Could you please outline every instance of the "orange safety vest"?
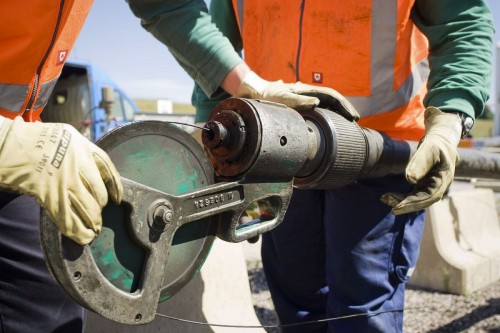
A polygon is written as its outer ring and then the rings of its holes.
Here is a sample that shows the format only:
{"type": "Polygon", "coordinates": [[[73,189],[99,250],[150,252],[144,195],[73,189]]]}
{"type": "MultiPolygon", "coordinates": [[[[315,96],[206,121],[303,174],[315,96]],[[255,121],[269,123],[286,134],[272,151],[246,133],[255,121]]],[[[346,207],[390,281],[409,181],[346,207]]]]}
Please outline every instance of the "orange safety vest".
{"type": "Polygon", "coordinates": [[[303,0],[232,0],[243,43],[245,60],[254,71],[267,80],[282,79],[287,82],[301,81],[310,84],[332,87],[348,98],[361,115],[360,125],[384,132],[396,139],[419,140],[424,132],[423,116],[424,108],[422,103],[426,90],[426,82],[429,70],[427,61],[428,49],[427,39],[416,27],[409,16],[415,0],[358,0],[354,1],[340,0],[317,1],[303,0]]]}
{"type": "Polygon", "coordinates": [[[21,116],[27,121],[36,121],[47,102],[50,95],[61,72],[62,68],[91,8],[92,0],[25,0],[21,1],[0,1],[0,12],[2,16],[0,24],[0,115],[10,118],[21,116]]]}

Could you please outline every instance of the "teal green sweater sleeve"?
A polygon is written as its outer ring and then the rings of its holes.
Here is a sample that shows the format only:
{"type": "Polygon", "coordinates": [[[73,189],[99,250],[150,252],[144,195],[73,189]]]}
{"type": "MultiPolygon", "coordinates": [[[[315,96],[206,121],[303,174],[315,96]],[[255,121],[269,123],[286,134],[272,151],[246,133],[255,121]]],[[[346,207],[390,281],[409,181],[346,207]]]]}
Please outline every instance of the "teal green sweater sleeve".
{"type": "Polygon", "coordinates": [[[217,28],[213,23],[205,2],[201,0],[127,0],[133,13],[141,19],[141,25],[165,45],[184,69],[200,86],[207,95],[212,96],[217,95],[223,92],[219,86],[231,69],[243,61],[229,41],[217,28]]]}
{"type": "MultiPolygon", "coordinates": [[[[210,13],[215,24],[222,34],[227,37],[237,52],[240,54],[242,50],[243,46],[239,29],[234,12],[231,0],[212,0],[210,6],[210,13]]],[[[225,93],[209,97],[205,93],[199,84],[195,82],[195,85],[192,96],[192,103],[196,110],[195,122],[205,122],[211,112],[220,101],[231,96],[229,94],[225,93]]]]}
{"type": "Polygon", "coordinates": [[[429,40],[429,64],[431,69],[428,84],[428,93],[424,100],[424,106],[434,106],[446,111],[462,111],[475,118],[482,113],[489,94],[492,65],[493,36],[494,32],[491,12],[484,0],[417,0],[412,15],[412,19],[429,40]]]}

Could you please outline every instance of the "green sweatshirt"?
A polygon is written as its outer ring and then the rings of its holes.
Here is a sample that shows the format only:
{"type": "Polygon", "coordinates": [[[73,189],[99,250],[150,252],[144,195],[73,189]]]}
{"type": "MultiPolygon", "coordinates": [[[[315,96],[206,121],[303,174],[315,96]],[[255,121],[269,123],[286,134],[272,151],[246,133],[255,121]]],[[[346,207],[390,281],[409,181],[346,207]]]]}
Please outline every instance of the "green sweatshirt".
{"type": "Polygon", "coordinates": [[[165,45],[180,64],[193,79],[200,84],[206,94],[212,97],[217,97],[224,92],[219,86],[230,70],[243,61],[235,51],[232,45],[214,25],[204,0],[127,0],[133,13],[141,19],[141,25],[165,45]]]}
{"type": "MultiPolygon", "coordinates": [[[[461,111],[475,118],[481,114],[489,95],[494,31],[491,12],[484,0],[416,0],[412,13],[412,19],[421,31],[427,36],[430,46],[429,64],[431,69],[428,84],[428,92],[424,101],[424,106],[434,106],[446,111],[461,111]]],[[[218,86],[234,66],[241,62],[235,49],[240,52],[242,46],[241,39],[230,0],[212,0],[211,5],[212,20],[207,13],[207,9],[203,1],[128,0],[134,14],[141,18],[143,27],[165,44],[183,67],[196,82],[192,101],[197,110],[197,121],[204,121],[215,105],[224,98],[229,97],[218,86]]]]}

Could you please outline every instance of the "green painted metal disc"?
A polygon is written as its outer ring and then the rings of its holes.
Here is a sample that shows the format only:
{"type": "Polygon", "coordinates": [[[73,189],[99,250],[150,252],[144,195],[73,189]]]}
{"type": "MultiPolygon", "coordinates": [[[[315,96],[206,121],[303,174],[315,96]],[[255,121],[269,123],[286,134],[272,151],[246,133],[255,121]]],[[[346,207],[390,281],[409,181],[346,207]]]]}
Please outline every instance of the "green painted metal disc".
{"type": "MultiPolygon", "coordinates": [[[[214,183],[214,171],[202,148],[189,134],[172,124],[156,121],[144,121],[122,126],[102,137],[96,144],[108,153],[121,176],[172,195],[179,195],[214,183]]],[[[127,213],[124,207],[109,204],[103,211],[103,227],[101,233],[91,244],[93,259],[105,278],[118,288],[126,292],[133,293],[139,284],[144,262],[144,249],[137,245],[129,233],[126,219],[127,213]]],[[[160,301],[165,301],[185,286],[199,270],[208,255],[216,233],[216,223],[207,218],[187,224],[178,229],[174,236],[172,247],[168,256],[165,275],[161,292],[160,301]]]]}

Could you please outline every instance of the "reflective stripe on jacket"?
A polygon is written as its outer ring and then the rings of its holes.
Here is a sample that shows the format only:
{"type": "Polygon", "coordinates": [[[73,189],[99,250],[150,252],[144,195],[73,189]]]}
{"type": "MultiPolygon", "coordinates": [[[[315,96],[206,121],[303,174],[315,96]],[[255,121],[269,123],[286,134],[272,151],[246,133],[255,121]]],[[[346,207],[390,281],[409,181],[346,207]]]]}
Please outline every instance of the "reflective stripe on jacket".
{"type": "Polygon", "coordinates": [[[423,116],[424,107],[422,103],[426,90],[425,85],[429,71],[427,60],[428,41],[410,19],[410,13],[415,0],[363,0],[353,1],[337,0],[321,1],[299,0],[232,0],[242,37],[245,60],[253,70],[267,80],[282,79],[287,82],[301,81],[305,83],[332,87],[348,98],[363,118],[358,122],[363,126],[382,131],[395,138],[419,140],[424,133],[423,116]]]}
{"type": "Polygon", "coordinates": [[[36,121],[47,102],[51,92],[61,72],[63,66],[90,10],[92,0],[61,0],[57,1],[29,0],[25,1],[0,1],[0,11],[2,15],[0,22],[0,43],[2,47],[0,51],[0,115],[11,118],[22,116],[28,121],[36,121]]]}

